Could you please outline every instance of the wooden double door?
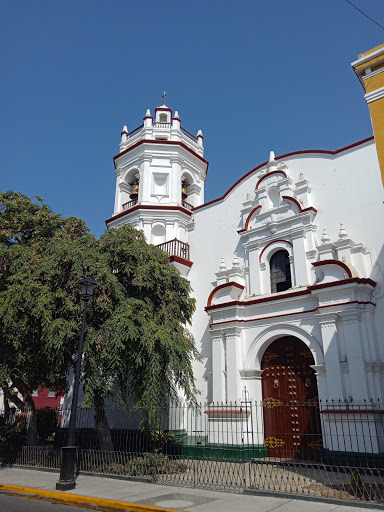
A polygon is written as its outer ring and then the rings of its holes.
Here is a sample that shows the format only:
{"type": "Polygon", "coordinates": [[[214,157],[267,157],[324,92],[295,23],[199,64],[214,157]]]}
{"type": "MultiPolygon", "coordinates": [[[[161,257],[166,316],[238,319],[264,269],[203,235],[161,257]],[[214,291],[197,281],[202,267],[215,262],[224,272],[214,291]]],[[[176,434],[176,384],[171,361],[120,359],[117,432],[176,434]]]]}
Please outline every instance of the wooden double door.
{"type": "Polygon", "coordinates": [[[311,366],[315,363],[311,352],[301,340],[291,336],[280,338],[272,343],[264,353],[261,367],[263,371],[262,376],[263,409],[264,429],[264,442],[267,447],[269,456],[278,458],[316,460],[322,447],[322,442],[317,383],[315,373],[311,366]]]}

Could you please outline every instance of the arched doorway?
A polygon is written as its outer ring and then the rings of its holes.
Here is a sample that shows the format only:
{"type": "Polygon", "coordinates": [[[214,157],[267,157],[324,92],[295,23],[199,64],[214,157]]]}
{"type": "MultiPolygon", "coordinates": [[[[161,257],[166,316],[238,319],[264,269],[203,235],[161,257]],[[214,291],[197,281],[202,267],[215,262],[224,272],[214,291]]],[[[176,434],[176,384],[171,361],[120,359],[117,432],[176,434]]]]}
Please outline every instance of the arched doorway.
{"type": "Polygon", "coordinates": [[[263,415],[264,421],[264,441],[270,457],[275,457],[291,459],[316,459],[322,447],[322,443],[317,383],[315,373],[310,365],[315,364],[312,353],[302,341],[292,336],[287,336],[278,339],[271,344],[263,355],[261,366],[262,374],[263,415]]]}

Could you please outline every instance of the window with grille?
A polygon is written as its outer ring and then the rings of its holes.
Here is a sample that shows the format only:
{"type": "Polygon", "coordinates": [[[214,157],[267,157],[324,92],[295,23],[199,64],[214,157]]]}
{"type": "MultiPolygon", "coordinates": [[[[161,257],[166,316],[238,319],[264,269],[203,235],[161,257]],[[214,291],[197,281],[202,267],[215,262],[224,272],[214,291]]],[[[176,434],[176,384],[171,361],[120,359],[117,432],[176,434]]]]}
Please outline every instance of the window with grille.
{"type": "Polygon", "coordinates": [[[280,250],[273,254],[270,260],[271,291],[273,293],[282,292],[292,287],[291,276],[290,264],[288,252],[285,250],[280,250]]]}

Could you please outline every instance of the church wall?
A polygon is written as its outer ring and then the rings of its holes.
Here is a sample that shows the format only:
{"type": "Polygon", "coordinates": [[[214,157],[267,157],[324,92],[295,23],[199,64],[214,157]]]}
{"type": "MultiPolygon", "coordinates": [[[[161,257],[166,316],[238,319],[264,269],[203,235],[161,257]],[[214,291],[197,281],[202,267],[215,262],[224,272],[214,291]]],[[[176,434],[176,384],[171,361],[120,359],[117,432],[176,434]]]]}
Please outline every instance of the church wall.
{"type": "MultiPolygon", "coordinates": [[[[199,387],[202,391],[201,400],[238,399],[245,385],[255,393],[254,399],[261,399],[260,375],[252,381],[245,375],[241,376],[240,370],[257,370],[255,361],[249,361],[246,357],[260,357],[260,353],[252,347],[257,337],[265,330],[284,335],[289,329],[318,345],[311,348],[318,368],[318,385],[324,395],[330,397],[336,394],[348,398],[354,391],[349,375],[339,364],[347,350],[343,332],[347,323],[340,317],[319,319],[317,314],[299,314],[311,309],[325,299],[312,294],[287,302],[254,307],[249,314],[260,318],[281,315],[277,318],[241,323],[237,322],[225,323],[226,319],[236,319],[237,312],[213,313],[215,323],[221,321],[221,327],[214,327],[214,332],[210,331],[208,315],[204,309],[213,287],[212,282],[219,284],[220,271],[219,266],[222,257],[227,268],[222,273],[230,271],[236,252],[241,268],[245,267],[245,287],[239,298],[249,300],[255,284],[251,280],[256,277],[248,267],[259,266],[254,254],[246,254],[238,230],[243,228],[241,212],[248,193],[253,200],[255,187],[260,177],[260,169],[251,174],[234,188],[224,199],[194,211],[194,226],[189,232],[192,266],[189,276],[197,303],[192,330],[198,347],[204,360],[204,364],[196,364],[195,372],[199,387]],[[216,354],[226,355],[228,361],[236,365],[236,371],[231,367],[220,371],[227,371],[227,388],[219,395],[214,390],[214,379],[224,387],[222,376],[215,376],[213,366],[217,365],[216,354]],[[324,324],[337,333],[329,338],[329,352],[324,354],[324,324]],[[335,358],[340,358],[336,366],[337,371],[324,374],[324,365],[331,367],[335,358]],[[212,357],[213,343],[217,343],[215,350],[216,356],[212,357]]],[[[383,205],[383,192],[374,142],[370,141],[334,155],[324,154],[298,154],[283,159],[287,166],[285,172],[295,185],[302,172],[312,192],[303,198],[304,206],[316,208],[317,212],[313,222],[318,227],[314,237],[319,246],[321,234],[325,228],[332,243],[337,241],[341,222],[345,227],[349,236],[356,244],[363,243],[371,254],[372,269],[367,254],[359,264],[359,255],[354,256],[360,271],[359,277],[369,277],[378,282],[376,293],[377,306],[372,321],[361,318],[370,314],[365,311],[358,320],[358,332],[373,344],[374,334],[368,330],[379,332],[383,329],[383,301],[381,297],[383,286],[382,242],[384,238],[383,205]]],[[[364,366],[358,363],[358,354],[349,349],[349,364],[355,362],[355,372],[362,372],[361,378],[367,381],[366,393],[378,393],[378,389],[382,384],[382,369],[375,370],[375,374],[366,379],[364,366]]],[[[301,290],[315,281],[315,269],[308,263],[308,271],[300,272],[294,268],[296,274],[301,276],[294,289],[301,290]],[[303,282],[303,277],[308,276],[307,282],[303,282]]],[[[304,261],[298,254],[300,245],[295,242],[293,267],[304,261]]],[[[376,337],[380,361],[384,360],[383,346],[376,337]]],[[[353,347],[359,347],[360,337],[353,342],[353,347]]],[[[263,341],[266,347],[270,341],[267,335],[263,341]]]]}

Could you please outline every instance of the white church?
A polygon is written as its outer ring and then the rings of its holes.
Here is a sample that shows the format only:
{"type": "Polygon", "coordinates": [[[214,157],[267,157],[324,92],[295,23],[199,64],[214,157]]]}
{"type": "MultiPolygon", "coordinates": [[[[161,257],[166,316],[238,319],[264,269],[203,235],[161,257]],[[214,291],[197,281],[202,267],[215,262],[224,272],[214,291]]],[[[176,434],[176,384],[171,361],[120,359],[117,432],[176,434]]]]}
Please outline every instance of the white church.
{"type": "Polygon", "coordinates": [[[335,151],[312,151],[294,152],[277,158],[271,151],[269,161],[259,165],[237,181],[222,197],[204,204],[204,183],[209,162],[203,159],[203,137],[200,130],[196,137],[182,128],[178,113],[165,106],[155,108],[155,118],[147,110],[143,125],[129,134],[124,127],[119,154],[114,157],[117,178],[114,214],[106,223],[109,229],[128,223],[144,231],[148,242],[160,246],[169,253],[171,261],[191,283],[198,305],[191,329],[206,364],[195,368],[201,391],[208,401],[236,401],[241,395],[244,380],[254,400],[261,398],[262,359],[272,342],[286,336],[294,337],[311,352],[320,398],[344,399],[351,396],[356,400],[383,396],[382,364],[384,349],[376,333],[381,331],[380,288],[383,270],[380,266],[384,229],[381,214],[383,195],[379,166],[373,137],[335,151]]]}
{"type": "MultiPolygon", "coordinates": [[[[284,403],[326,403],[331,400],[342,400],[337,421],[347,423],[355,407],[360,407],[372,398],[374,402],[367,405],[362,428],[378,434],[369,451],[380,454],[384,449],[380,428],[384,387],[384,346],[382,335],[384,328],[384,269],[383,246],[384,237],[383,204],[384,197],[375,140],[371,137],[335,151],[317,150],[298,151],[277,156],[271,151],[268,159],[238,179],[222,197],[204,204],[204,184],[209,164],[204,158],[203,135],[200,129],[196,136],[184,129],[178,113],[165,105],[146,111],[143,124],[133,131],[123,128],[119,152],[114,158],[116,174],[116,189],[113,215],[105,222],[110,230],[128,223],[144,232],[148,242],[159,246],[169,254],[171,262],[191,284],[197,308],[190,328],[204,362],[195,364],[194,370],[202,401],[213,404],[239,404],[243,396],[265,406],[272,425],[278,415],[287,426],[294,417],[294,406],[286,413],[277,406],[284,403]]],[[[243,425],[247,420],[239,405],[233,405],[231,410],[243,425]]],[[[218,412],[217,405],[205,411],[213,423],[218,412]]],[[[301,445],[294,427],[289,445],[301,445]]],[[[327,435],[324,426],[320,435],[322,446],[327,447],[327,435]]],[[[277,440],[264,432],[260,441],[268,446],[268,439],[277,440]]],[[[357,444],[346,451],[368,451],[357,444]]],[[[297,432],[305,427],[299,417],[297,432]]]]}
{"type": "MultiPolygon", "coordinates": [[[[303,150],[276,156],[272,150],[267,159],[241,177],[220,198],[204,203],[204,186],[208,169],[201,129],[195,136],[183,127],[178,113],[164,104],[146,113],[142,125],[130,132],[124,125],[118,154],[114,157],[116,188],[113,213],[106,223],[108,229],[129,224],[144,232],[148,242],[158,246],[168,253],[170,261],[191,284],[196,310],[190,328],[203,361],[194,363],[194,370],[201,401],[207,404],[204,411],[206,446],[230,445],[239,448],[251,438],[252,445],[260,448],[251,455],[291,458],[312,457],[314,450],[338,453],[366,454],[381,458],[384,450],[384,188],[384,48],[383,44],[359,56],[352,65],[364,89],[375,135],[337,150],[303,150]]],[[[175,430],[184,428],[182,416],[179,423],[169,427],[175,430]]],[[[199,433],[195,445],[202,447],[199,433]]]]}

